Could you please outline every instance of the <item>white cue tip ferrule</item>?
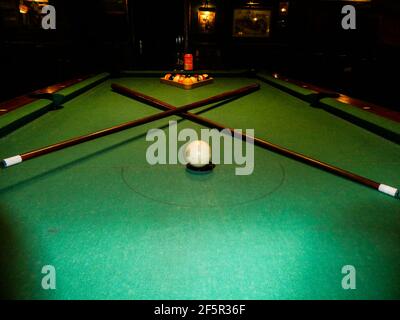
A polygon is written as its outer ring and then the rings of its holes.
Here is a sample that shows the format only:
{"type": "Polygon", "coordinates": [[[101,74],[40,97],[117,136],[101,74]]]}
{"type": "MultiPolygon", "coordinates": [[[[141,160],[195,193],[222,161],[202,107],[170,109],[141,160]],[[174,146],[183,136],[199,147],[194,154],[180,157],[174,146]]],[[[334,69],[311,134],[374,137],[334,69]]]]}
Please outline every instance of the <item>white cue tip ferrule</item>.
{"type": "Polygon", "coordinates": [[[22,159],[20,155],[19,155],[8,158],[4,159],[3,158],[2,165],[5,167],[9,167],[17,164],[22,162],[22,159]]]}
{"type": "Polygon", "coordinates": [[[377,189],[381,192],[384,193],[393,197],[398,197],[399,195],[399,190],[395,188],[384,184],[380,184],[379,188],[377,189]]]}

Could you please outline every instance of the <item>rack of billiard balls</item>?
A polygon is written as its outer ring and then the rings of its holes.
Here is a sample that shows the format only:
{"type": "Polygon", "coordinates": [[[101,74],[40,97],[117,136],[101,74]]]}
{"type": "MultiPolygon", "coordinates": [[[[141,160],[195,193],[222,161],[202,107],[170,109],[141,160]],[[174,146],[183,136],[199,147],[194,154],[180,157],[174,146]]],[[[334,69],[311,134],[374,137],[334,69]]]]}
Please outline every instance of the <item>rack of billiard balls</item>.
{"type": "Polygon", "coordinates": [[[177,73],[175,74],[171,73],[167,73],[164,77],[160,78],[160,82],[172,85],[185,89],[190,89],[204,85],[209,84],[213,82],[213,78],[211,77],[207,74],[183,74],[177,73]]]}

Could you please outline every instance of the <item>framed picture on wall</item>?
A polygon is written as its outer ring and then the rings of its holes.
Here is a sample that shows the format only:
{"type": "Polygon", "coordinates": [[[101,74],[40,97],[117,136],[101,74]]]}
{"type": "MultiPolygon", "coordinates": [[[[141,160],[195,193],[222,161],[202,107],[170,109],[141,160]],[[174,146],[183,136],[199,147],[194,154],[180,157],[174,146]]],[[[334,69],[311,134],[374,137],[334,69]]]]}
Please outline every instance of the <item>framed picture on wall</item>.
{"type": "Polygon", "coordinates": [[[233,26],[233,37],[246,38],[262,38],[269,37],[270,32],[271,10],[259,9],[234,9],[233,26]]]}

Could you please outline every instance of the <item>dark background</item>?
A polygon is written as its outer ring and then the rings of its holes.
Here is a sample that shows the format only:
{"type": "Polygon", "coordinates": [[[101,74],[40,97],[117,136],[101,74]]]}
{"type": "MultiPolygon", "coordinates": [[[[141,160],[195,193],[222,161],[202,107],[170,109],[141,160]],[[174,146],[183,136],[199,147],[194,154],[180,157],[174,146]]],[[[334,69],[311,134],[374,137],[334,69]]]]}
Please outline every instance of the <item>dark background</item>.
{"type": "Polygon", "coordinates": [[[184,20],[188,21],[188,48],[195,56],[195,68],[212,69],[235,69],[252,68],[278,72],[292,78],[312,83],[391,108],[400,110],[397,96],[398,86],[400,47],[400,0],[374,0],[361,2],[322,0],[290,0],[287,16],[279,13],[280,0],[257,0],[258,6],[272,10],[271,34],[269,38],[239,39],[232,37],[233,9],[246,6],[246,0],[214,0],[209,2],[216,10],[216,30],[210,34],[199,34],[197,26],[197,10],[204,2],[200,0],[141,1],[137,0],[86,0],[82,1],[52,0],[47,1],[56,8],[57,20],[57,30],[42,30],[39,16],[19,13],[19,1],[9,0],[0,0],[0,63],[2,82],[0,97],[1,101],[68,79],[101,71],[116,71],[122,69],[142,69],[171,70],[175,67],[177,50],[176,37],[185,35],[184,20]],[[347,4],[355,6],[357,13],[357,30],[343,30],[341,26],[341,8],[347,4]]]}

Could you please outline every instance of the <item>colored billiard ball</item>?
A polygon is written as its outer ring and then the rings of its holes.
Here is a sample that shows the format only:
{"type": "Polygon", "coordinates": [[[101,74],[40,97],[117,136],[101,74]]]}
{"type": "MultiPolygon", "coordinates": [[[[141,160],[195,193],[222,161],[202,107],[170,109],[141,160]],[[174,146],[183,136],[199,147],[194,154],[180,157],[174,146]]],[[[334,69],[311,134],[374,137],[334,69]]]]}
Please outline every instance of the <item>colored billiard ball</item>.
{"type": "Polygon", "coordinates": [[[183,82],[183,84],[188,85],[189,85],[193,84],[192,80],[189,78],[185,78],[183,82]]]}
{"type": "Polygon", "coordinates": [[[210,146],[207,142],[200,140],[195,140],[197,141],[193,141],[186,146],[184,154],[185,158],[189,165],[193,167],[198,168],[203,167],[209,164],[211,159],[211,150],[210,146]]]}

